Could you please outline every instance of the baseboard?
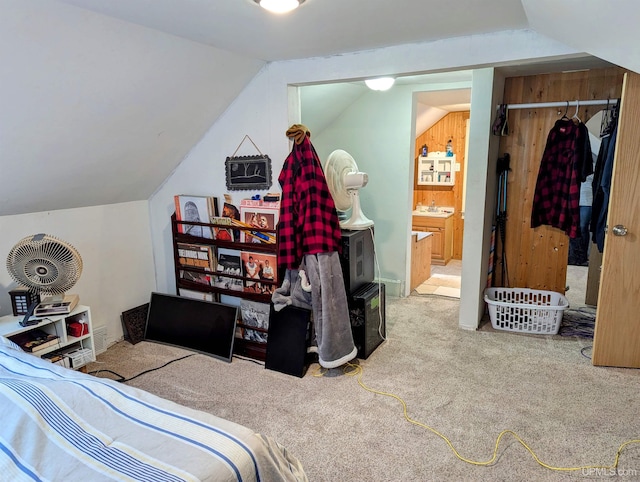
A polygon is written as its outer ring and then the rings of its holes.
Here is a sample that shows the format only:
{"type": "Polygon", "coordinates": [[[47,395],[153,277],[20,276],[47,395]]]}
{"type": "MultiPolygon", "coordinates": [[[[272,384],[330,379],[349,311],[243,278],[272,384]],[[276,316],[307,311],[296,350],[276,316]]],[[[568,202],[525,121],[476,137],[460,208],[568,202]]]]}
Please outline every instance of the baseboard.
{"type": "Polygon", "coordinates": [[[377,278],[373,281],[385,284],[386,290],[386,295],[393,297],[404,297],[404,292],[405,282],[400,280],[395,280],[383,278],[377,278]]]}

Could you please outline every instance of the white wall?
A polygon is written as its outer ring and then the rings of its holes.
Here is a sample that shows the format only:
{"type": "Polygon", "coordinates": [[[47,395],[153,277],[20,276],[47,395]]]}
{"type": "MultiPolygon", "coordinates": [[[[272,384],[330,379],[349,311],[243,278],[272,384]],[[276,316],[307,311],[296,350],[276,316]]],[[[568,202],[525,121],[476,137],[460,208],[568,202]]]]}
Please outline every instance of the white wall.
{"type": "MultiPolygon", "coordinates": [[[[173,195],[181,193],[222,195],[225,191],[224,160],[233,153],[245,135],[249,135],[263,153],[268,154],[273,161],[274,189],[279,189],[277,177],[290,148],[285,132],[292,121],[299,120],[299,112],[288,112],[289,106],[295,106],[297,101],[288,99],[288,86],[393,74],[456,70],[505,63],[527,62],[533,59],[577,54],[574,50],[529,31],[515,31],[392,47],[340,56],[273,63],[264,68],[212,127],[203,139],[152,198],[150,208],[152,237],[156,262],[158,291],[175,292],[169,220],[173,195]]],[[[397,230],[404,241],[408,238],[411,200],[408,193],[411,185],[408,169],[384,169],[389,156],[410,158],[413,146],[409,131],[404,145],[393,146],[394,153],[379,157],[379,171],[384,173],[384,183],[366,191],[367,214],[377,221],[376,236],[388,238],[387,246],[379,249],[378,258],[385,269],[380,275],[384,278],[395,278],[393,259],[406,260],[407,241],[397,246],[392,241],[397,230]],[[401,213],[394,223],[380,213],[401,213]],[[384,229],[393,230],[394,234],[386,233],[384,229]]],[[[257,154],[250,143],[245,142],[239,154],[257,154]]],[[[369,141],[367,132],[362,130],[361,145],[366,146],[369,141]]],[[[241,192],[234,195],[237,200],[254,193],[241,192]]],[[[483,259],[464,259],[479,267],[483,259]]],[[[490,127],[488,123],[480,135],[488,136],[490,127]]],[[[406,122],[410,122],[412,111],[406,109],[406,122]]],[[[472,303],[476,312],[481,301],[474,299],[472,303]]]]}
{"type": "MultiPolygon", "coordinates": [[[[147,200],[127,203],[0,217],[0,251],[3,265],[10,250],[22,238],[39,233],[51,234],[73,245],[79,252],[83,261],[83,271],[78,282],[69,292],[80,295],[80,303],[91,307],[93,326],[107,326],[107,340],[109,344],[121,338],[123,334],[120,316],[123,311],[148,302],[150,293],[155,287],[153,256],[151,246],[148,204],[147,200]]],[[[0,269],[0,315],[12,314],[8,291],[17,286],[6,269],[0,269]]]]}
{"type": "Polygon", "coordinates": [[[504,88],[504,79],[494,72],[494,68],[484,68],[473,71],[470,119],[469,147],[467,156],[466,173],[467,178],[463,243],[463,264],[461,282],[461,301],[459,319],[459,327],[466,329],[476,329],[484,311],[483,292],[487,285],[491,228],[495,203],[496,178],[495,173],[499,143],[499,138],[490,134],[490,126],[495,114],[495,106],[501,102],[504,88]]]}
{"type": "Polygon", "coordinates": [[[361,207],[366,216],[374,222],[374,242],[379,264],[376,268],[376,277],[382,278],[387,286],[387,294],[394,296],[403,296],[405,284],[406,241],[408,237],[406,233],[405,212],[396,210],[404,204],[407,191],[405,180],[412,174],[409,161],[412,157],[407,148],[411,140],[413,86],[400,85],[386,92],[368,92],[360,97],[328,127],[317,137],[312,137],[312,141],[323,164],[334,149],[343,149],[351,154],[361,170],[368,173],[369,182],[360,192],[361,207]]]}
{"type": "MultiPolygon", "coordinates": [[[[312,133],[312,141],[323,164],[334,149],[344,149],[353,156],[360,170],[369,173],[369,183],[360,192],[361,205],[366,216],[374,221],[376,252],[387,253],[385,257],[379,257],[375,275],[386,284],[387,295],[404,296],[409,293],[410,261],[408,242],[410,238],[406,232],[406,212],[399,211],[407,196],[411,205],[413,190],[407,188],[407,179],[412,186],[414,162],[414,129],[412,120],[418,117],[412,114],[415,104],[414,93],[472,86],[471,81],[446,84],[400,84],[388,91],[378,92],[367,90],[352,103],[317,136],[313,136],[314,126],[307,125],[312,133]],[[377,198],[382,194],[384,201],[377,198]]],[[[307,110],[303,101],[302,107],[303,117],[307,110]]],[[[305,91],[316,87],[302,87],[305,91]]]]}

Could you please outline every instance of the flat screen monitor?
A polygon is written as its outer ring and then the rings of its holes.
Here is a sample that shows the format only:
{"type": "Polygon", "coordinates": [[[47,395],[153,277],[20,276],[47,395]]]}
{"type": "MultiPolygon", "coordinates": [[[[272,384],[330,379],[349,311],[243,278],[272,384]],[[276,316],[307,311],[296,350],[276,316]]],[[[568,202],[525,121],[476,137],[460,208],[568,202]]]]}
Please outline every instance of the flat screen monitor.
{"type": "Polygon", "coordinates": [[[225,361],[230,362],[232,357],[238,307],[225,304],[153,292],[150,299],[145,330],[145,340],[182,347],[203,353],[225,361]]]}

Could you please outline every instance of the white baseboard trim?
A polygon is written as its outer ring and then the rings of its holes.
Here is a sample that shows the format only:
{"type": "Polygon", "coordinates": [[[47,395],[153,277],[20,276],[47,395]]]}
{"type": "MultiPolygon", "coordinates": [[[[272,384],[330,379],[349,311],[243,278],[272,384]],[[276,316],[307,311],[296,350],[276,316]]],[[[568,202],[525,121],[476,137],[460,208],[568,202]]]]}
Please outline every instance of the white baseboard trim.
{"type": "Polygon", "coordinates": [[[396,297],[404,297],[404,287],[405,283],[400,280],[395,280],[383,278],[376,278],[375,281],[381,283],[385,284],[385,292],[387,296],[396,297]]]}

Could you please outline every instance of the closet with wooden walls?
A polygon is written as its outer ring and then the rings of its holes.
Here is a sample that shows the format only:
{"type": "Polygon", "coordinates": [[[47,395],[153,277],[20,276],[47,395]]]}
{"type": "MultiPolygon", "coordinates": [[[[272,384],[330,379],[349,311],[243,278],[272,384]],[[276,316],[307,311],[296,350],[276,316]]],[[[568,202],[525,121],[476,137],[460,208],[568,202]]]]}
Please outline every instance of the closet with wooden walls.
{"type": "Polygon", "coordinates": [[[452,206],[456,209],[453,218],[453,259],[462,260],[462,244],[464,225],[463,212],[463,193],[464,171],[466,163],[465,153],[467,122],[470,116],[470,111],[461,111],[459,112],[451,112],[446,115],[435,124],[417,137],[415,147],[413,209],[419,203],[426,206],[430,205],[434,200],[436,206],[452,206]],[[455,173],[455,186],[436,186],[418,185],[418,158],[421,146],[427,144],[429,152],[445,152],[447,143],[451,139],[456,161],[460,166],[460,171],[455,173]]]}
{"type": "MultiPolygon", "coordinates": [[[[510,286],[565,292],[569,238],[562,230],[548,226],[530,227],[534,193],[538,174],[548,135],[557,120],[565,114],[566,108],[528,108],[508,111],[509,134],[500,138],[500,156],[510,153],[510,169],[507,187],[507,208],[505,252],[507,261],[510,286]]],[[[621,94],[624,70],[616,67],[585,71],[547,74],[506,78],[503,101],[506,104],[520,104],[611,99],[613,103],[621,94]]],[[[584,122],[604,107],[602,106],[580,106],[576,115],[584,122]]],[[[496,286],[507,285],[499,277],[501,267],[496,267],[496,286]]],[[[576,108],[572,106],[567,113],[570,118],[574,115],[576,108]]]]}

